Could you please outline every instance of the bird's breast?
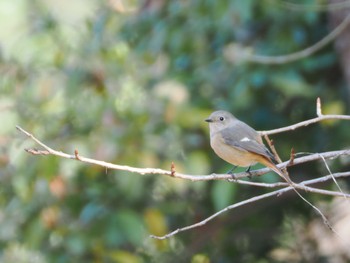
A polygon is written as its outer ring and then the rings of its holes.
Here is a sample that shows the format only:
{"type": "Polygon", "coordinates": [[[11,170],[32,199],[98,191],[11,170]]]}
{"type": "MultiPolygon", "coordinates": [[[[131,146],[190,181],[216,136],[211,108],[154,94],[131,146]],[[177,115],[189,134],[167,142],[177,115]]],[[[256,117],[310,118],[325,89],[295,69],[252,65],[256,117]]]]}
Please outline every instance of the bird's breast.
{"type": "Polygon", "coordinates": [[[227,162],[237,166],[247,167],[253,165],[257,163],[257,161],[255,157],[256,155],[249,152],[230,145],[226,144],[220,133],[215,133],[211,138],[210,142],[211,146],[214,151],[219,157],[227,162]]]}

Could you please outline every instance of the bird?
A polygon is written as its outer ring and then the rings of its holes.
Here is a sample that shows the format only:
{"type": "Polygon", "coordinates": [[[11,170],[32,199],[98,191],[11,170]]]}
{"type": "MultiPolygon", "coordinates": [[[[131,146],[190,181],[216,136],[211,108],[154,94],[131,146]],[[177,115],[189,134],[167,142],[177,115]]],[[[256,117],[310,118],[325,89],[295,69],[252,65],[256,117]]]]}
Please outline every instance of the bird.
{"type": "Polygon", "coordinates": [[[287,172],[284,173],[274,164],[275,158],[263,143],[260,134],[247,124],[239,120],[229,112],[220,110],[212,113],[210,115],[205,121],[209,123],[210,135],[210,144],[216,154],[225,161],[236,166],[248,167],[248,173],[251,166],[257,163],[261,163],[271,169],[284,179],[299,197],[319,213],[323,218],[326,225],[330,226],[328,221],[319,209],[313,205],[299,193],[297,189],[301,187],[291,180],[287,172]]]}
{"type": "Polygon", "coordinates": [[[265,146],[259,133],[247,124],[237,119],[234,115],[226,111],[221,110],[211,113],[210,115],[205,121],[209,123],[210,135],[210,143],[211,147],[220,158],[235,166],[229,173],[231,173],[235,167],[239,166],[242,167],[248,167],[247,172],[249,172],[252,165],[259,163],[271,169],[289,183],[292,183],[287,175],[284,174],[275,164],[275,158],[269,150],[265,146]]]}

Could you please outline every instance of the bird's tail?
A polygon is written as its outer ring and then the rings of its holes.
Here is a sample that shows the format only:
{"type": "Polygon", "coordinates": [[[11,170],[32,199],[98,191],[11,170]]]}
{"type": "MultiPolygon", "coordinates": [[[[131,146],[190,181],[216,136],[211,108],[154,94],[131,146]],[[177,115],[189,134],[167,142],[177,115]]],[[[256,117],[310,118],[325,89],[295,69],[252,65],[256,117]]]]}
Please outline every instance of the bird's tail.
{"type": "Polygon", "coordinates": [[[284,179],[288,184],[293,185],[294,185],[294,182],[292,181],[287,173],[285,173],[281,170],[273,163],[269,160],[265,159],[265,161],[261,163],[263,164],[272,170],[284,179]]]}

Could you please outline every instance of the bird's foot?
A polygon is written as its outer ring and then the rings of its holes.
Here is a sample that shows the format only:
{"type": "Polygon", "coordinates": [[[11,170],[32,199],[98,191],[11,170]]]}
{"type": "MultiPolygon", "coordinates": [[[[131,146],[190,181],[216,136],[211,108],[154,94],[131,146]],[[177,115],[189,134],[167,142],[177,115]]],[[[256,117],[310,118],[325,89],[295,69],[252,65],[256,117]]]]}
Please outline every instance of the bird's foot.
{"type": "Polygon", "coordinates": [[[233,175],[233,171],[237,168],[237,166],[233,166],[227,173],[228,174],[233,175]]]}
{"type": "Polygon", "coordinates": [[[226,173],[230,175],[231,175],[232,178],[228,180],[231,181],[236,181],[237,179],[234,173],[233,172],[237,167],[238,166],[234,166],[226,173]]]}
{"type": "Polygon", "coordinates": [[[251,181],[252,177],[252,174],[250,172],[251,166],[249,166],[246,170],[245,172],[248,173],[248,177],[251,181]]]}

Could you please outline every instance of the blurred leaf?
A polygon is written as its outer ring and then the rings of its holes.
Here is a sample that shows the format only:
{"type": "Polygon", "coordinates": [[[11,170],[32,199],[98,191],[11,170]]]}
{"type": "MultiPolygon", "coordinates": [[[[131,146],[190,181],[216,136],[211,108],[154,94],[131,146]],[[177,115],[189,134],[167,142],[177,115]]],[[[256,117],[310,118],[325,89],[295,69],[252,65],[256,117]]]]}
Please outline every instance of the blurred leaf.
{"type": "Polygon", "coordinates": [[[120,63],[124,63],[128,57],[130,53],[130,49],[127,43],[125,42],[119,42],[121,43],[117,43],[111,50],[111,53],[108,55],[110,55],[110,59],[114,59],[120,62],[120,63]]]}
{"type": "Polygon", "coordinates": [[[91,223],[94,219],[103,216],[106,212],[106,208],[101,205],[97,203],[92,202],[90,203],[89,203],[85,206],[80,215],[80,220],[81,220],[83,224],[87,224],[91,223]]]}
{"type": "Polygon", "coordinates": [[[64,244],[67,250],[70,253],[76,257],[82,255],[86,252],[87,248],[87,239],[85,239],[84,232],[82,231],[83,232],[73,234],[73,233],[68,236],[65,240],[64,244]]]}
{"type": "Polygon", "coordinates": [[[254,0],[247,0],[243,2],[235,1],[230,2],[231,8],[239,18],[243,21],[251,19],[252,15],[253,17],[253,12],[252,12],[254,4],[254,0]]]}
{"type": "Polygon", "coordinates": [[[313,94],[312,91],[311,86],[303,79],[301,75],[294,71],[290,70],[291,71],[284,72],[281,74],[274,74],[274,76],[272,76],[272,82],[280,91],[284,93],[285,96],[309,96],[313,94]]]}
{"type": "Polygon", "coordinates": [[[12,106],[10,105],[12,104],[11,100],[0,100],[0,118],[1,122],[0,129],[0,136],[6,135],[13,131],[15,126],[20,123],[19,122],[18,116],[16,112],[11,111],[12,106]]]}
{"type": "MultiPolygon", "coordinates": [[[[333,115],[331,114],[337,115],[341,115],[345,113],[345,106],[343,102],[341,101],[335,101],[331,102],[328,102],[323,104],[322,107],[322,114],[328,114],[333,115]]],[[[331,126],[337,124],[335,123],[339,123],[340,120],[333,119],[335,120],[326,120],[321,122],[321,125],[325,125],[325,126],[329,125],[331,126]]]]}
{"type": "Polygon", "coordinates": [[[18,42],[28,29],[26,25],[27,25],[25,15],[28,10],[28,3],[24,0],[20,0],[15,2],[11,1],[0,1],[0,15],[5,22],[6,20],[7,27],[1,27],[0,32],[0,40],[2,48],[2,51],[6,57],[11,57],[15,54],[15,50],[14,45],[18,43],[18,42]]]}
{"type": "Polygon", "coordinates": [[[156,235],[164,235],[169,231],[166,223],[164,215],[158,210],[153,208],[150,208],[145,211],[144,215],[144,219],[148,229],[151,234],[156,235]]]}
{"type": "Polygon", "coordinates": [[[4,250],[1,256],[0,257],[0,261],[3,263],[34,263],[32,262],[39,263],[43,263],[47,262],[47,260],[43,254],[39,251],[31,250],[27,248],[22,244],[16,243],[8,243],[7,247],[4,250]]]}
{"type": "Polygon", "coordinates": [[[209,170],[210,172],[210,168],[209,166],[210,162],[206,153],[194,151],[195,152],[193,152],[187,156],[186,161],[186,173],[193,174],[204,174],[208,173],[209,170]]]}
{"type": "Polygon", "coordinates": [[[140,263],[145,262],[140,257],[131,253],[127,251],[121,250],[117,250],[119,251],[115,251],[111,252],[108,254],[111,259],[116,263],[140,263]]]}
{"type": "Polygon", "coordinates": [[[209,263],[211,262],[208,256],[204,254],[197,254],[193,256],[191,262],[192,263],[209,263]]]}
{"type": "Polygon", "coordinates": [[[57,224],[59,219],[60,213],[60,211],[58,207],[51,206],[46,208],[41,211],[41,219],[42,223],[45,227],[49,229],[53,229],[57,224]]]}
{"type": "Polygon", "coordinates": [[[236,195],[237,185],[233,183],[230,183],[226,181],[215,181],[213,184],[211,191],[211,196],[214,207],[216,211],[220,210],[229,205],[233,203],[234,203],[235,195],[236,195]]]}
{"type": "Polygon", "coordinates": [[[39,246],[39,245],[43,240],[46,236],[46,232],[44,227],[40,219],[38,218],[36,218],[30,222],[28,228],[27,227],[25,232],[26,241],[31,245],[29,246],[34,248],[39,246]]]}
{"type": "Polygon", "coordinates": [[[117,211],[117,221],[120,228],[120,230],[124,236],[125,239],[135,245],[141,245],[145,236],[145,231],[143,223],[141,219],[138,215],[138,214],[131,210],[121,210],[117,211]]]}
{"type": "MultiPolygon", "coordinates": [[[[158,236],[162,236],[168,233],[169,232],[165,219],[164,215],[158,210],[156,209],[150,208],[145,211],[144,215],[144,219],[148,230],[150,234],[158,236]]],[[[168,241],[166,240],[154,240],[158,249],[163,250],[167,248],[168,246],[168,241]]]]}

